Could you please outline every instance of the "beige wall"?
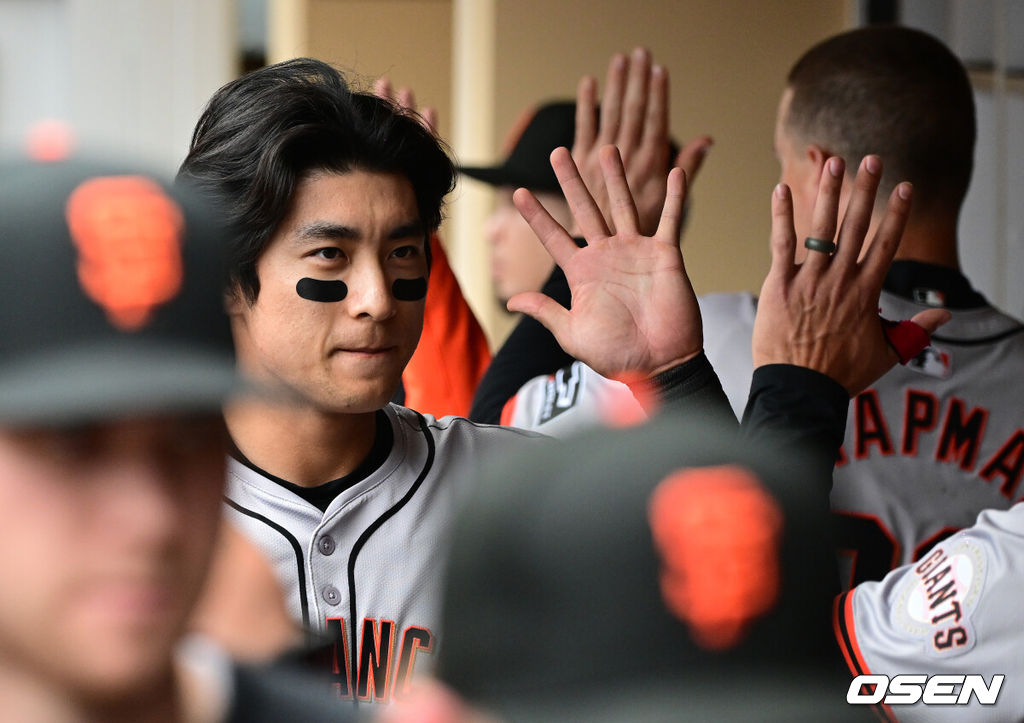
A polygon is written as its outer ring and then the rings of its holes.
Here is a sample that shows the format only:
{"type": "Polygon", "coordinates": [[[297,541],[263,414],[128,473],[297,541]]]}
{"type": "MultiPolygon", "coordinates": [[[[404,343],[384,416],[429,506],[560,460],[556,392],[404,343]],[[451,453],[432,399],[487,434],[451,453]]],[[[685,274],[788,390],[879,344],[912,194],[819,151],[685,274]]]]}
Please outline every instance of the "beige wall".
{"type": "MultiPolygon", "coordinates": [[[[470,135],[458,131],[452,141],[458,159],[466,163],[493,162],[499,142],[525,106],[556,96],[571,97],[582,73],[596,74],[602,80],[610,54],[645,44],[669,70],[672,81],[672,130],[679,142],[708,131],[716,142],[694,187],[690,219],[683,248],[697,292],[758,290],[768,265],[769,195],[779,173],[771,145],[776,105],[788,66],[811,44],[850,25],[853,2],[843,0],[273,0],[289,7],[293,24],[291,54],[310,53],[352,69],[370,79],[383,72],[415,88],[420,99],[441,109],[441,134],[479,122],[494,125],[470,135]],[[477,80],[462,82],[451,68],[456,48],[472,47],[465,36],[454,37],[453,26],[464,30],[470,39],[494,37],[493,52],[470,51],[477,80]],[[481,152],[480,137],[493,137],[491,153],[481,152]],[[449,108],[465,116],[452,120],[449,108]]],[[[495,343],[506,333],[510,322],[491,300],[484,242],[478,230],[480,211],[467,206],[489,203],[489,196],[468,183],[455,194],[446,241],[467,295],[495,343]],[[460,217],[473,218],[472,223],[459,224],[460,217]]]]}
{"type": "Polygon", "coordinates": [[[273,62],[300,55],[309,55],[336,65],[358,84],[369,88],[376,78],[386,74],[396,87],[405,86],[415,90],[419,102],[439,109],[441,136],[448,137],[451,128],[452,0],[272,0],[269,61],[273,62]]]}

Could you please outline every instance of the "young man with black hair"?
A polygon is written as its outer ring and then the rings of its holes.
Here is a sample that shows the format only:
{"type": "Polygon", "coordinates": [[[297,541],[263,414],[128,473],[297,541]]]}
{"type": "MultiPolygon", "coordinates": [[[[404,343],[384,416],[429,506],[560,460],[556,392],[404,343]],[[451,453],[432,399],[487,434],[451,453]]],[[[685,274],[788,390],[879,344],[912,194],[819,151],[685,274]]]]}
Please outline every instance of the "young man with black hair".
{"type": "MultiPolygon", "coordinates": [[[[404,696],[414,672],[427,669],[446,632],[440,628],[440,588],[452,513],[486,455],[530,434],[518,430],[483,428],[461,418],[436,419],[388,403],[419,336],[429,268],[425,242],[440,221],[442,197],[451,189],[455,170],[439,142],[416,118],[380,98],[351,90],[337,71],[318,60],[298,59],[257,71],[221,88],[204,110],[180,173],[211,193],[237,229],[229,242],[232,265],[228,302],[240,370],[260,382],[283,389],[282,399],[241,403],[228,409],[225,417],[234,448],[229,461],[227,502],[230,519],[267,553],[289,595],[290,612],[299,623],[328,632],[336,643],[332,663],[341,697],[383,703],[404,696]]],[[[567,351],[605,374],[627,369],[652,377],[700,356],[699,333],[683,315],[664,313],[693,301],[677,243],[684,186],[677,176],[658,232],[673,242],[641,236],[635,227],[585,251],[588,267],[583,274],[566,270],[576,306],[565,328],[574,338],[561,338],[567,351]],[[625,305],[603,291],[640,282],[640,289],[625,305]],[[615,266],[639,251],[643,261],[623,280],[615,266]]],[[[556,174],[577,174],[564,158],[554,166],[556,174]]]]}

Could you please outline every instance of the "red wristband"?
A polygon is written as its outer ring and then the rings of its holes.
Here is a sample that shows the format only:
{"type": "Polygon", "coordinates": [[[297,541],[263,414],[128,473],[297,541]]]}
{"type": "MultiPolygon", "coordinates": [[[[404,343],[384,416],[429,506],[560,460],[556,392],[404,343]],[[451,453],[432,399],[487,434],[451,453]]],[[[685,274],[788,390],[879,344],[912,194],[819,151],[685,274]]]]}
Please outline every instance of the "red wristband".
{"type": "Polygon", "coordinates": [[[906,320],[897,322],[888,320],[880,317],[887,340],[899,357],[900,363],[904,365],[919,355],[930,343],[930,335],[924,328],[912,321],[906,320]]]}

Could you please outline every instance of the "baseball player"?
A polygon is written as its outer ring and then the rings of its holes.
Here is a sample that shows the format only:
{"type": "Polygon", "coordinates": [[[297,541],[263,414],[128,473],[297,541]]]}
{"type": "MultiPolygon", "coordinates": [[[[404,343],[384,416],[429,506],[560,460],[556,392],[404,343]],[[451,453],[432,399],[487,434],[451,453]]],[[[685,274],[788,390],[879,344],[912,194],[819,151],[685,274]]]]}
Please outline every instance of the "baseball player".
{"type": "MultiPolygon", "coordinates": [[[[610,59],[602,101],[598,110],[596,80],[585,76],[578,86],[576,103],[551,103],[541,107],[526,126],[506,159],[498,166],[461,168],[460,172],[503,189],[497,207],[487,225],[496,265],[492,272],[503,304],[514,293],[539,290],[567,307],[571,299],[563,272],[557,267],[544,282],[551,263],[511,204],[511,192],[519,185],[537,193],[550,213],[568,228],[569,212],[547,158],[558,145],[571,146],[573,154],[608,223],[612,222],[598,162],[598,150],[607,143],[620,147],[638,208],[640,229],[650,234],[656,228],[664,197],[663,183],[672,164],[682,167],[692,183],[712,142],[709,136],[698,136],[679,150],[668,136],[668,73],[663,66],[653,63],[650,51],[639,47],[629,55],[616,54],[610,59]],[[537,276],[537,252],[544,254],[542,273],[537,276]]],[[[495,356],[477,390],[469,417],[475,421],[504,424],[563,437],[600,422],[644,419],[645,414],[630,388],[619,380],[606,378],[567,354],[541,325],[527,316],[518,323],[495,356]]]]}
{"type": "Polygon", "coordinates": [[[182,634],[204,580],[219,528],[224,467],[223,401],[238,388],[227,321],[223,313],[223,251],[213,215],[194,193],[134,168],[50,157],[46,162],[9,159],[0,165],[0,350],[0,720],[30,723],[69,723],[81,721],[180,721],[241,722],[348,719],[319,683],[234,665],[220,649],[182,634]]]}
{"type": "MultiPolygon", "coordinates": [[[[956,242],[957,216],[970,179],[975,135],[973,95],[961,63],[936,39],[910,28],[871,27],[840,34],[813,47],[792,67],[779,109],[775,146],[782,166],[782,177],[794,190],[798,231],[807,236],[809,206],[805,197],[823,169],[827,152],[855,156],[871,151],[882,155],[889,179],[907,178],[915,183],[915,207],[878,303],[884,315],[897,319],[926,308],[948,308],[954,316],[923,355],[892,371],[852,401],[832,497],[845,586],[881,577],[893,567],[925,558],[934,544],[959,529],[971,525],[981,509],[1007,509],[1024,496],[1024,441],[1019,410],[1024,402],[1017,380],[1024,372],[1024,325],[992,307],[959,271],[956,242]]],[[[716,295],[702,300],[706,349],[736,410],[743,407],[750,370],[749,335],[756,301],[751,295],[716,295]]]]}
{"type": "MultiPolygon", "coordinates": [[[[256,71],[219,89],[204,111],[179,174],[212,193],[236,228],[229,243],[232,262],[228,303],[239,366],[245,374],[281,390],[279,398],[234,404],[224,415],[234,448],[228,465],[227,514],[268,556],[288,594],[290,611],[298,623],[329,633],[335,644],[328,657],[340,697],[381,704],[405,696],[413,674],[428,669],[443,639],[439,606],[444,554],[452,513],[482,457],[530,434],[504,428],[483,428],[461,418],[437,419],[388,403],[419,336],[429,268],[426,239],[440,222],[442,197],[452,188],[454,168],[434,135],[384,99],[350,90],[338,72],[318,60],[298,59],[256,71]]],[[[545,296],[519,297],[520,308],[555,326],[568,352],[607,373],[629,368],[651,377],[700,356],[699,330],[664,309],[686,308],[693,298],[675,241],[684,190],[679,174],[670,178],[665,214],[655,237],[644,237],[625,218],[617,220],[618,235],[609,235],[588,195],[580,219],[586,236],[602,243],[579,250],[526,194],[516,202],[566,271],[572,289],[586,288],[571,314],[554,315],[545,296]],[[646,287],[626,305],[600,292],[609,285],[639,283],[649,272],[667,283],[646,287]],[[616,262],[647,250],[645,272],[623,280],[617,276],[616,262]],[[643,333],[628,332],[639,319],[643,333]]],[[[603,165],[620,196],[627,191],[618,157],[608,156],[603,165]]],[[[577,169],[566,153],[555,167],[564,185],[580,186],[577,169]]]]}

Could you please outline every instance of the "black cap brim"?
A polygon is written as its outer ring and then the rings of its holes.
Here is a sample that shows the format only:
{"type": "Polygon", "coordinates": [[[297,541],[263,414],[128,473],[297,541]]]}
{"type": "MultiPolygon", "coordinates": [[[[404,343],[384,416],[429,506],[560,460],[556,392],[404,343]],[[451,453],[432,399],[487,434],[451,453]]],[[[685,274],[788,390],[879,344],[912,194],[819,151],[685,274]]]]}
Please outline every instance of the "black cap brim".
{"type": "Polygon", "coordinates": [[[217,413],[228,398],[248,391],[237,375],[232,358],[219,352],[131,340],[115,348],[107,341],[99,345],[62,350],[60,356],[51,354],[25,358],[4,368],[0,385],[0,423],[11,425],[71,425],[114,418],[164,414],[217,413]]]}

